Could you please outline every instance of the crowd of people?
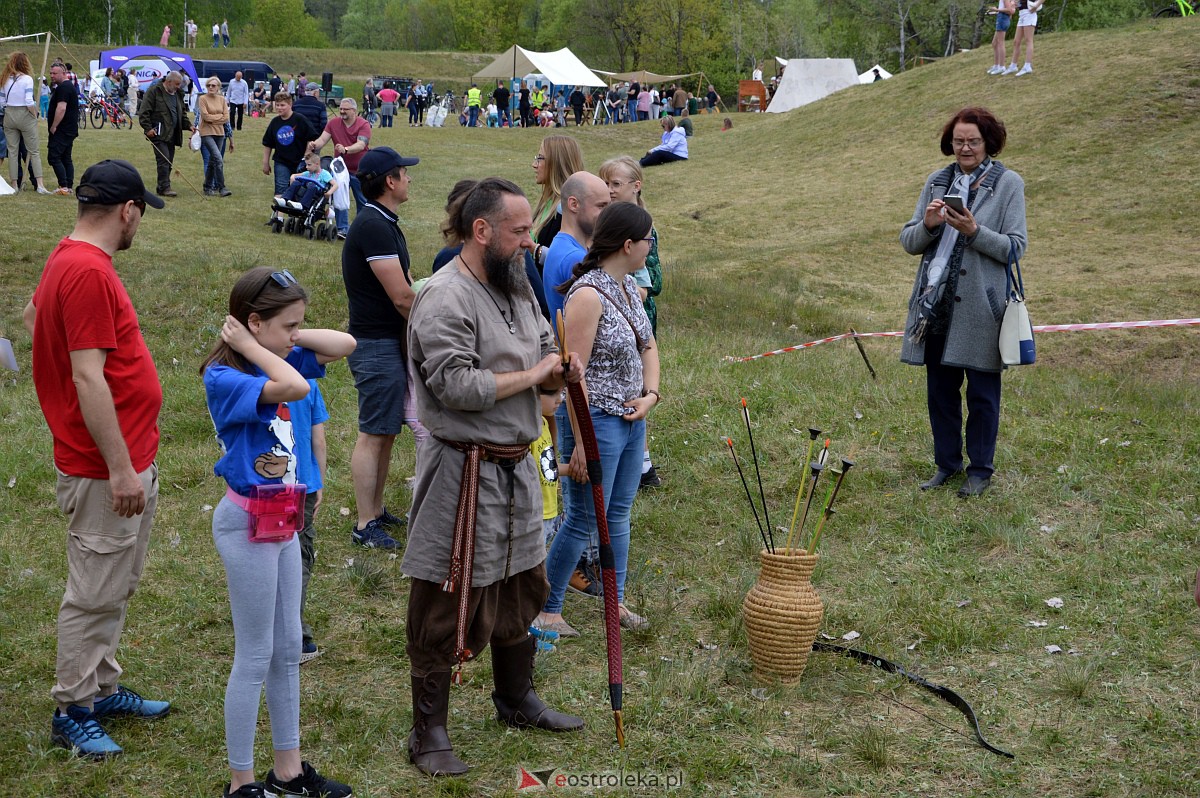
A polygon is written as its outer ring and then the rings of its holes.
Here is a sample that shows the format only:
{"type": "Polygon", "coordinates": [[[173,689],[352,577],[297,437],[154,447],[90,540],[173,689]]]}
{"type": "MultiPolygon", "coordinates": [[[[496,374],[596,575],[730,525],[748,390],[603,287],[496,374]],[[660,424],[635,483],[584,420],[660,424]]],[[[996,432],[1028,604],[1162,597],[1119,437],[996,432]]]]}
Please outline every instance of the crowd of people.
{"type": "MultiPolygon", "coordinates": [[[[362,203],[341,252],[349,315],[348,333],[302,328],[307,293],[288,270],[253,268],[234,285],[219,339],[200,370],[221,448],[214,470],[227,489],[213,516],[213,541],[226,569],[235,645],[224,701],[230,796],[351,795],[351,788],[322,775],[299,755],[299,665],[320,653],[303,611],[315,550],[313,531],[327,455],[319,381],[327,362],[347,358],[359,398],[359,436],[349,457],[357,511],[350,542],[373,550],[399,547],[389,532],[409,525],[403,569],[413,579],[407,628],[414,712],[408,755],[417,768],[434,776],[466,772],[446,733],[451,672],[491,644],[497,717],[510,726],[576,732],[584,721],[548,708],[532,686],[536,633],[575,633],[561,615],[565,590],[601,596],[595,529],[578,431],[563,405],[564,383],[583,381],[605,468],[606,507],[614,548],[622,627],[642,630],[651,622],[624,604],[632,503],[639,488],[659,485],[646,442],[646,419],[661,399],[655,297],[663,288],[657,234],[642,198],[643,175],[638,161],[625,155],[588,174],[575,138],[545,137],[532,164],[541,190],[536,212],[519,187],[506,180],[459,181],[449,198],[443,231],[449,248],[433,278],[415,287],[398,209],[408,199],[409,169],[419,163],[386,147],[368,148],[369,126],[360,138],[353,99],[318,135],[279,93],[272,125],[293,127],[289,137],[267,128],[263,165],[282,194],[295,185],[290,157],[301,159],[318,188],[326,188],[315,151],[332,141],[339,158],[357,157],[353,175],[362,203]],[[393,446],[404,425],[413,431],[418,455],[412,506],[404,513],[389,513],[384,497],[393,446]],[[252,749],[264,684],[275,754],[266,778],[257,778],[252,749]],[[561,358],[551,327],[551,308],[565,311],[568,358],[561,358]],[[469,537],[473,558],[451,552],[449,530],[469,537]]],[[[95,760],[121,753],[103,725],[111,717],[157,718],[169,713],[170,703],[146,698],[119,683],[116,656],[127,601],[137,587],[157,500],[157,417],[164,399],[129,298],[113,265],[113,256],[131,246],[146,208],[163,208],[175,149],[192,126],[177,73],[149,89],[138,115],[159,162],[154,192],[126,161],[104,161],[86,170],[75,193],[79,208],[76,229],[53,252],[24,317],[34,341],[35,384],[54,436],[60,503],[81,543],[69,549],[70,568],[108,573],[103,590],[119,599],[97,606],[97,583],[72,581],[59,616],[60,653],[51,741],[95,760]],[[129,536],[118,553],[87,544],[90,535],[129,536]]],[[[207,159],[206,190],[226,195],[218,139],[230,116],[217,79],[209,79],[195,121],[207,159]]]]}

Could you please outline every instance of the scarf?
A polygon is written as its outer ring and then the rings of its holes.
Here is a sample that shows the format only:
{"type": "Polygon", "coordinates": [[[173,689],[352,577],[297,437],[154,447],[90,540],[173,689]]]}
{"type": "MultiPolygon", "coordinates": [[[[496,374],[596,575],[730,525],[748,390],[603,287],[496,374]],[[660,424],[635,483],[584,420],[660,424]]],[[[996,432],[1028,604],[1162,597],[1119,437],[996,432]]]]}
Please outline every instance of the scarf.
{"type": "MultiPolygon", "coordinates": [[[[925,270],[925,278],[917,298],[917,316],[907,334],[913,342],[920,343],[924,341],[933,311],[943,296],[949,272],[949,262],[959,237],[959,230],[944,224],[940,241],[933,257],[929,260],[925,270]]],[[[971,173],[959,173],[945,195],[956,195],[962,198],[964,207],[968,207],[970,186],[980,183],[994,164],[989,158],[971,173]]]]}

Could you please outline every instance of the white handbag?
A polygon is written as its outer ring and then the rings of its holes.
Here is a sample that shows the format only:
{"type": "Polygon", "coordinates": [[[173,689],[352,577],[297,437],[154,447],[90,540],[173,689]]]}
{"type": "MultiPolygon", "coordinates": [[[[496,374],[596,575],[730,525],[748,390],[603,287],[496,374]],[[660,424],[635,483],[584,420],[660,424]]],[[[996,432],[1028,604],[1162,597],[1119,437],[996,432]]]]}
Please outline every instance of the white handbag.
{"type": "Polygon", "coordinates": [[[1007,267],[1007,301],[999,335],[999,349],[1002,361],[1007,366],[1035,364],[1036,356],[1032,327],[1024,297],[1023,281],[1014,243],[1010,249],[1007,267]]]}
{"type": "Polygon", "coordinates": [[[198,130],[194,130],[190,139],[189,146],[192,151],[199,151],[201,147],[201,136],[198,130]]]}

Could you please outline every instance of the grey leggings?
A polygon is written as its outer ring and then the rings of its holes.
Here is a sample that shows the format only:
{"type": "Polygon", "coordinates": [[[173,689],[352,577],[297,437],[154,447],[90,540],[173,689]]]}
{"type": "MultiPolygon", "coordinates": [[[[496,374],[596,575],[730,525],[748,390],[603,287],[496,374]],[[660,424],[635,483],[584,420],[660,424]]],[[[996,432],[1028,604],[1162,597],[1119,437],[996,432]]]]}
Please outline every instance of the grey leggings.
{"type": "Polygon", "coordinates": [[[300,609],[302,577],[299,539],[295,536],[286,543],[251,543],[248,539],[248,514],[227,498],[222,498],[213,515],[213,538],[226,571],[235,637],[235,653],[225,697],[226,742],[231,770],[253,770],[253,748],[258,712],[264,681],[275,751],[299,748],[299,660],[302,647],[300,609]]]}

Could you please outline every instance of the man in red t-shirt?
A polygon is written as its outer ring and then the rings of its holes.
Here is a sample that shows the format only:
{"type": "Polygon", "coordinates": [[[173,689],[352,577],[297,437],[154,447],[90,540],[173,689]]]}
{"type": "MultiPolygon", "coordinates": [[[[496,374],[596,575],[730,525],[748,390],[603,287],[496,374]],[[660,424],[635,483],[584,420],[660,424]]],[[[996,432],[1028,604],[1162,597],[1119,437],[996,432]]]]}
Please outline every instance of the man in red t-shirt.
{"type": "Polygon", "coordinates": [[[53,437],[59,507],[68,515],[68,582],[58,617],[58,648],[51,741],[81,756],[97,760],[122,752],[99,723],[109,716],[159,717],[169,710],[168,702],[147,700],[117,683],[122,671],[115,657],[128,603],[141,575],[158,494],[156,458],[159,439],[158,417],[163,397],[155,366],[141,334],[135,309],[113,266],[112,255],[131,246],[146,206],[162,209],[163,201],[148,191],[136,169],[126,161],[107,160],[88,168],[77,187],[78,213],[73,233],[61,240],[48,259],[23,319],[33,341],[33,376],[38,398],[53,437]]]}
{"type": "MultiPolygon", "coordinates": [[[[355,199],[356,211],[360,213],[366,201],[361,189],[361,184],[357,176],[359,163],[369,147],[371,132],[370,124],[359,116],[357,104],[353,98],[344,98],[340,103],[338,119],[330,119],[320,136],[309,144],[309,152],[317,152],[332,139],[336,156],[342,157],[346,165],[349,177],[349,187],[355,199]]],[[[349,211],[335,209],[337,229],[344,239],[349,227],[349,211]]]]}

